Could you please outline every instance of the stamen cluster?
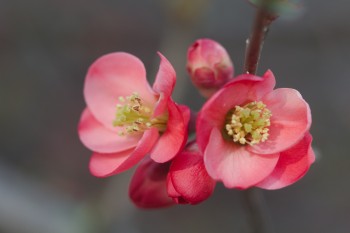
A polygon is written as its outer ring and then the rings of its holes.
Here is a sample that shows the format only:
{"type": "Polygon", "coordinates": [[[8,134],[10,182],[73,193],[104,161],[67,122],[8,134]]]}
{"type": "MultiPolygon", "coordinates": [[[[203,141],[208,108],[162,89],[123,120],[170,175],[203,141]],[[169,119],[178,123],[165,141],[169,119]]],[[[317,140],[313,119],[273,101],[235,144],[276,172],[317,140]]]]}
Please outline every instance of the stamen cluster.
{"type": "Polygon", "coordinates": [[[145,106],[141,98],[137,92],[135,92],[130,96],[125,97],[119,96],[119,103],[116,107],[116,117],[113,123],[113,127],[114,126],[124,127],[125,128],[117,133],[121,136],[132,133],[143,132],[153,126],[157,125],[160,131],[164,131],[166,127],[166,118],[152,118],[152,111],[149,107],[145,106]]]}
{"type": "Polygon", "coordinates": [[[237,142],[243,145],[247,144],[252,145],[262,142],[266,141],[269,135],[268,131],[269,131],[271,112],[262,101],[254,101],[242,106],[237,106],[229,113],[227,118],[227,122],[225,126],[226,132],[230,138],[231,136],[234,142],[237,142]]]}
{"type": "Polygon", "coordinates": [[[113,123],[113,126],[124,126],[124,130],[117,133],[120,135],[120,136],[134,132],[138,132],[143,131],[152,126],[150,119],[151,115],[151,109],[145,106],[144,105],[138,93],[134,92],[131,96],[124,97],[120,96],[119,99],[119,103],[116,107],[117,111],[116,112],[116,117],[113,123]]]}

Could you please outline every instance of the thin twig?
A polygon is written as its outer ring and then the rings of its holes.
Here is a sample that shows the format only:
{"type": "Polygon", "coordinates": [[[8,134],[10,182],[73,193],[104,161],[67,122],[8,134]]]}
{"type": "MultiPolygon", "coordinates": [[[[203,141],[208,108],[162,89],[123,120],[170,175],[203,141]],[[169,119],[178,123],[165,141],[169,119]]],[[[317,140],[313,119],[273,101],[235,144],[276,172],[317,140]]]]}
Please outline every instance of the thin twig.
{"type": "Polygon", "coordinates": [[[268,1],[264,1],[259,8],[258,7],[250,38],[246,42],[246,51],[244,69],[246,73],[256,74],[261,52],[263,45],[265,37],[269,29],[270,24],[275,20],[277,16],[273,15],[268,11],[266,5],[269,3],[263,3],[268,1]]]}
{"type": "MultiPolygon", "coordinates": [[[[269,29],[270,24],[278,17],[275,15],[270,13],[267,9],[268,3],[269,5],[269,0],[264,0],[261,4],[257,10],[255,20],[252,28],[252,32],[249,39],[247,39],[246,50],[246,54],[244,66],[244,72],[251,74],[256,74],[261,52],[266,35],[269,29]]],[[[250,224],[252,227],[252,232],[257,233],[272,233],[273,231],[270,217],[265,200],[261,191],[257,189],[249,189],[244,191],[244,195],[246,204],[250,218],[250,224]]]]}
{"type": "Polygon", "coordinates": [[[271,219],[265,199],[261,190],[250,188],[252,189],[245,190],[244,193],[244,197],[248,212],[251,229],[253,233],[273,233],[273,225],[271,219]]]}

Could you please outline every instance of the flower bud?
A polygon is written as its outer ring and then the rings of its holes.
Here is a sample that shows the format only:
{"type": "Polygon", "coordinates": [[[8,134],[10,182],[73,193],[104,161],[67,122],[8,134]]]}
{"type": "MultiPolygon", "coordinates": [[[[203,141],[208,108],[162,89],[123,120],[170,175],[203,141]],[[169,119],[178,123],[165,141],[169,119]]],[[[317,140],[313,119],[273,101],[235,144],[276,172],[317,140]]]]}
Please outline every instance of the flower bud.
{"type": "Polygon", "coordinates": [[[224,47],[215,41],[208,39],[199,39],[188,49],[187,60],[187,70],[190,76],[193,83],[204,97],[208,98],[212,95],[233,77],[234,69],[233,64],[227,52],[224,47]]]}
{"type": "Polygon", "coordinates": [[[148,209],[155,208],[161,208],[173,205],[175,202],[168,195],[166,187],[166,178],[169,171],[170,162],[164,163],[157,163],[153,161],[149,156],[148,158],[144,159],[136,170],[132,178],[129,188],[129,197],[137,207],[142,208],[148,209]]]}
{"type": "Polygon", "coordinates": [[[194,142],[190,142],[183,151],[178,154],[173,160],[170,166],[169,172],[167,178],[167,190],[169,197],[171,197],[175,203],[180,204],[189,204],[193,205],[198,204],[204,201],[209,198],[212,194],[215,188],[216,182],[209,175],[205,167],[204,163],[203,154],[199,150],[198,145],[194,142]]]}

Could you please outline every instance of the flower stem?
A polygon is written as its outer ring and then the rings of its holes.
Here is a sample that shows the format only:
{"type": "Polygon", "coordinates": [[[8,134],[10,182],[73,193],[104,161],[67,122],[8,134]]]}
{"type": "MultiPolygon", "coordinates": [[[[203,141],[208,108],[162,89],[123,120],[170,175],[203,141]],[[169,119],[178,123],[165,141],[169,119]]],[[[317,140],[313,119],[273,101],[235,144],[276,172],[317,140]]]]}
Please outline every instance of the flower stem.
{"type": "MultiPolygon", "coordinates": [[[[262,0],[257,10],[251,34],[249,38],[246,42],[246,50],[244,68],[244,72],[251,74],[256,74],[261,52],[266,35],[269,29],[270,24],[277,18],[277,16],[268,11],[268,4],[271,2],[268,0],[262,0]]],[[[244,191],[244,195],[246,204],[250,218],[250,224],[252,227],[252,232],[257,233],[272,233],[272,226],[271,222],[270,217],[267,210],[267,206],[262,193],[261,190],[255,189],[249,189],[244,191]]]]}
{"type": "Polygon", "coordinates": [[[262,0],[260,5],[257,9],[255,19],[250,37],[246,41],[246,51],[244,67],[244,72],[251,74],[256,74],[259,61],[261,52],[263,46],[264,40],[269,29],[270,24],[278,17],[267,10],[268,8],[269,0],[262,0]]]}
{"type": "Polygon", "coordinates": [[[251,232],[254,233],[271,233],[273,232],[273,228],[267,206],[262,191],[258,189],[252,188],[249,189],[244,191],[244,193],[243,193],[248,213],[250,219],[249,220],[249,225],[252,227],[251,232]]]}

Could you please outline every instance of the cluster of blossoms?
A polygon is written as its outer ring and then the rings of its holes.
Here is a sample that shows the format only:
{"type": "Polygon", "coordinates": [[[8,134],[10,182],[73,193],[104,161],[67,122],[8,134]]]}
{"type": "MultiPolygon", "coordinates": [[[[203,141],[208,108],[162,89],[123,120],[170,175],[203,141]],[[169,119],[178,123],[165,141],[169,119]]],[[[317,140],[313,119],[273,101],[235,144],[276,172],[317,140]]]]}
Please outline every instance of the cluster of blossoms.
{"type": "Polygon", "coordinates": [[[170,62],[160,53],[160,67],[152,87],[148,84],[143,63],[133,55],[121,51],[103,56],[93,63],[89,69],[85,80],[84,95],[87,106],[83,112],[78,127],[79,136],[84,145],[93,151],[89,166],[92,174],[98,177],[106,177],[120,173],[138,165],[130,184],[129,195],[136,205],[143,208],[155,208],[178,204],[197,204],[207,199],[213,193],[216,183],[220,181],[228,188],[246,189],[254,186],[266,189],[278,189],[289,185],[300,179],[307,171],[315,158],[311,145],[312,138],[309,132],[311,121],[311,115],[309,107],[297,90],[286,88],[274,89],[276,79],[270,70],[261,77],[249,74],[244,74],[234,77],[234,69],[230,58],[225,49],[215,41],[207,39],[199,39],[188,50],[187,69],[193,83],[204,97],[208,99],[197,115],[186,106],[175,103],[171,97],[176,80],[176,74],[170,62]],[[196,139],[188,141],[189,126],[193,122],[196,126],[196,139]]]}

